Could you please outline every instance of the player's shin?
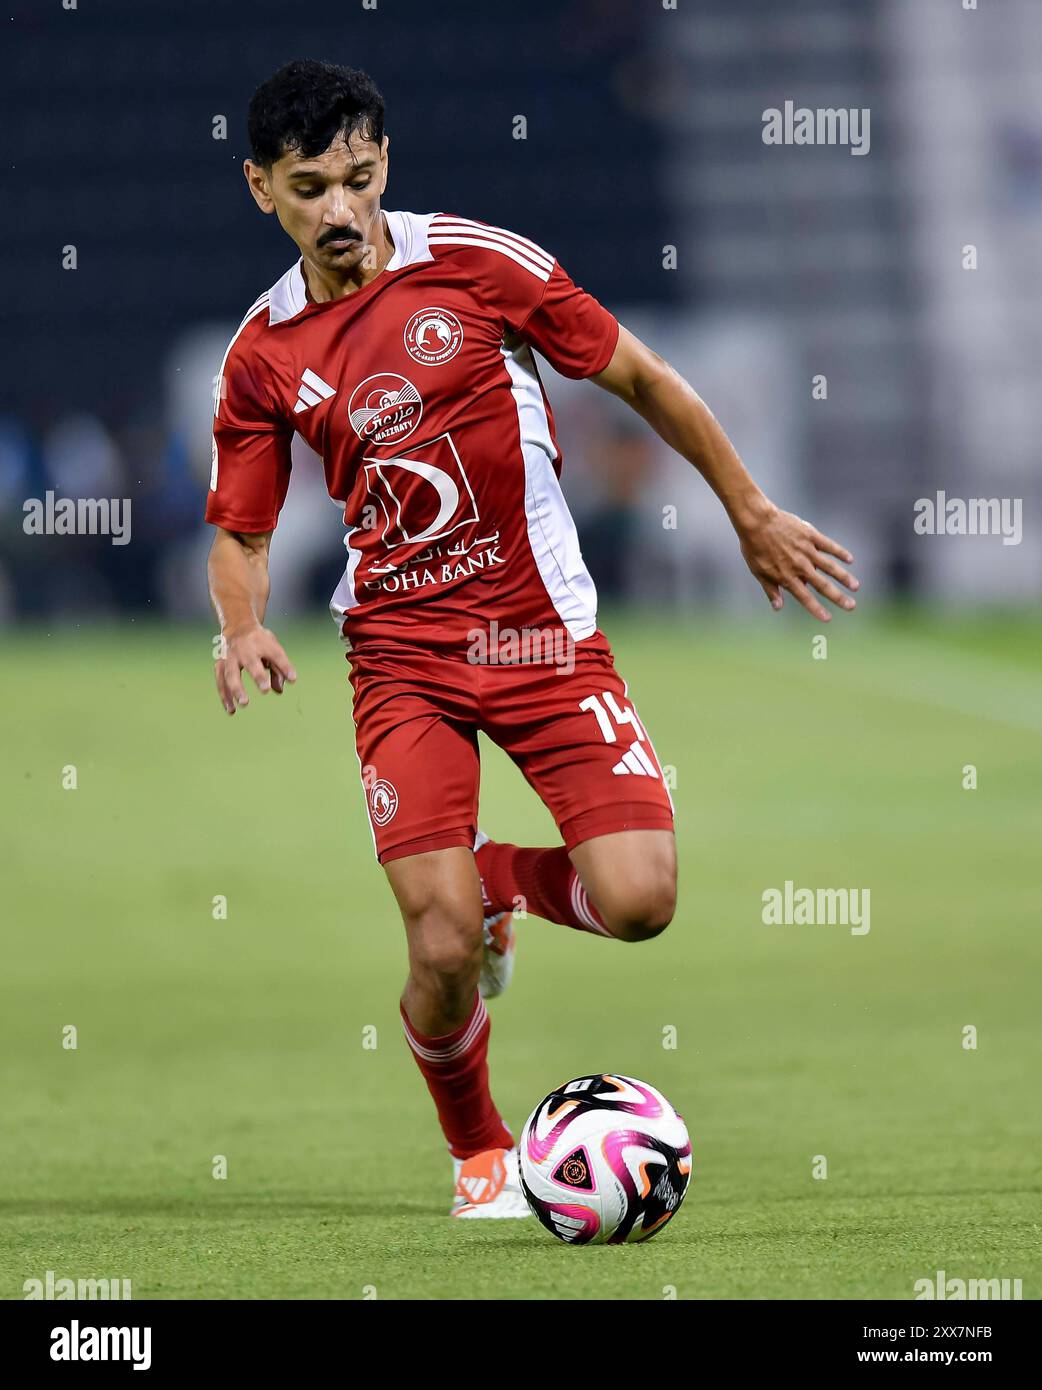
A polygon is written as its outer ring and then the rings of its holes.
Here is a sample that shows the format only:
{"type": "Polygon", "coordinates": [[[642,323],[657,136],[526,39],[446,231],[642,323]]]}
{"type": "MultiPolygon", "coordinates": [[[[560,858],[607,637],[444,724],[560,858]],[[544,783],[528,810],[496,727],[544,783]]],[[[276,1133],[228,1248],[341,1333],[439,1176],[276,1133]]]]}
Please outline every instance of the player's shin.
{"type": "Polygon", "coordinates": [[[435,1103],[440,1123],[451,1153],[455,1158],[466,1158],[488,1150],[513,1148],[514,1139],[501,1118],[489,1092],[487,1055],[491,1022],[483,1001],[475,990],[472,1007],[465,1022],[453,1032],[435,1037],[422,1034],[413,1025],[403,1003],[400,1008],[406,1039],[435,1103]]]}

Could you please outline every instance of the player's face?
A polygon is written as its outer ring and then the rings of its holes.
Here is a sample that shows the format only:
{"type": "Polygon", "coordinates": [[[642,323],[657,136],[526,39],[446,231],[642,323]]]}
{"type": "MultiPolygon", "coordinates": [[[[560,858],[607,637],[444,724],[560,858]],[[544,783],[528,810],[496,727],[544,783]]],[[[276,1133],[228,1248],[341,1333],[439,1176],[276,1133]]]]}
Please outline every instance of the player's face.
{"type": "Polygon", "coordinates": [[[348,143],[340,135],[323,154],[307,158],[296,152],[287,152],[267,171],[247,160],[246,175],[255,199],[265,212],[275,212],[281,225],[309,261],[332,271],[348,272],[364,261],[367,247],[375,249],[381,244],[380,199],[386,185],[389,141],[387,135],[380,146],[353,132],[348,143]]]}

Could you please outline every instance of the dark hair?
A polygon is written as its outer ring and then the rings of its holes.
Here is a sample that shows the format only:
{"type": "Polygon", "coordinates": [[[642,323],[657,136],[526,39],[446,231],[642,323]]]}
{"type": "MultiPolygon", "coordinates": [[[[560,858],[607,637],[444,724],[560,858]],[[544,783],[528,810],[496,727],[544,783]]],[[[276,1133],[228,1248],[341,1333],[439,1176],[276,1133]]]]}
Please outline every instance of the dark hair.
{"type": "Polygon", "coordinates": [[[340,133],[347,139],[357,130],[364,138],[381,145],[384,133],[384,100],[370,77],[362,71],[315,60],[294,60],[282,67],[255,90],[248,108],[248,132],[254,160],[268,169],[289,150],[308,158],[325,152],[340,133]]]}

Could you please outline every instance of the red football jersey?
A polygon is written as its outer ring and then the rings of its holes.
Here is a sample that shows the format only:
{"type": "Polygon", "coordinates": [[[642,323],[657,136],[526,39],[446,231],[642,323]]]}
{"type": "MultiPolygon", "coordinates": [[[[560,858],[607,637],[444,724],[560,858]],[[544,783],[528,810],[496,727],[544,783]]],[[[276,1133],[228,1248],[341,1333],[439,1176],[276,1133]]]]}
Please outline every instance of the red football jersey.
{"type": "Polygon", "coordinates": [[[564,628],[574,641],[603,641],[596,629],[596,595],[559,482],[561,462],[550,405],[538,374],[533,347],[566,377],[588,377],[606,368],[620,330],[613,315],[575,284],[549,253],[515,233],[451,215],[384,212],[395,250],[386,269],[362,289],[332,302],[311,303],[299,261],[253,305],[225,354],[215,394],[213,463],[206,519],[231,531],[257,533],[274,529],[287,492],[292,432],[297,431],[323,460],[329,495],[345,507],[347,565],[330,607],[348,642],[377,638],[460,652],[493,620],[511,630],[564,628]]]}

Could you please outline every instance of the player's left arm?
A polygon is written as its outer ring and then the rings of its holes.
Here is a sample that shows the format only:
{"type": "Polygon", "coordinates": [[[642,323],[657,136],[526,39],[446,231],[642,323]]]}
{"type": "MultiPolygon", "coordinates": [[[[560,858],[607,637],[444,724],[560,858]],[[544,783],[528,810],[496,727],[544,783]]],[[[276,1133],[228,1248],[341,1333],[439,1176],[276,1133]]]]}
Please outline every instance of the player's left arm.
{"type": "Polygon", "coordinates": [[[620,325],[617,346],[606,369],[589,378],[627,403],[648,422],[665,443],[697,467],[721,501],[737,533],[743,557],[775,609],[782,608],[782,590],[788,590],[818,621],[829,621],[830,615],[813,590],[843,610],[854,609],[855,601],[838,586],[857,591],[860,582],[843,566],[853,561],[850,552],[806,521],[774,505],[752,479],[717,420],[692,387],[672,366],[620,325]]]}

